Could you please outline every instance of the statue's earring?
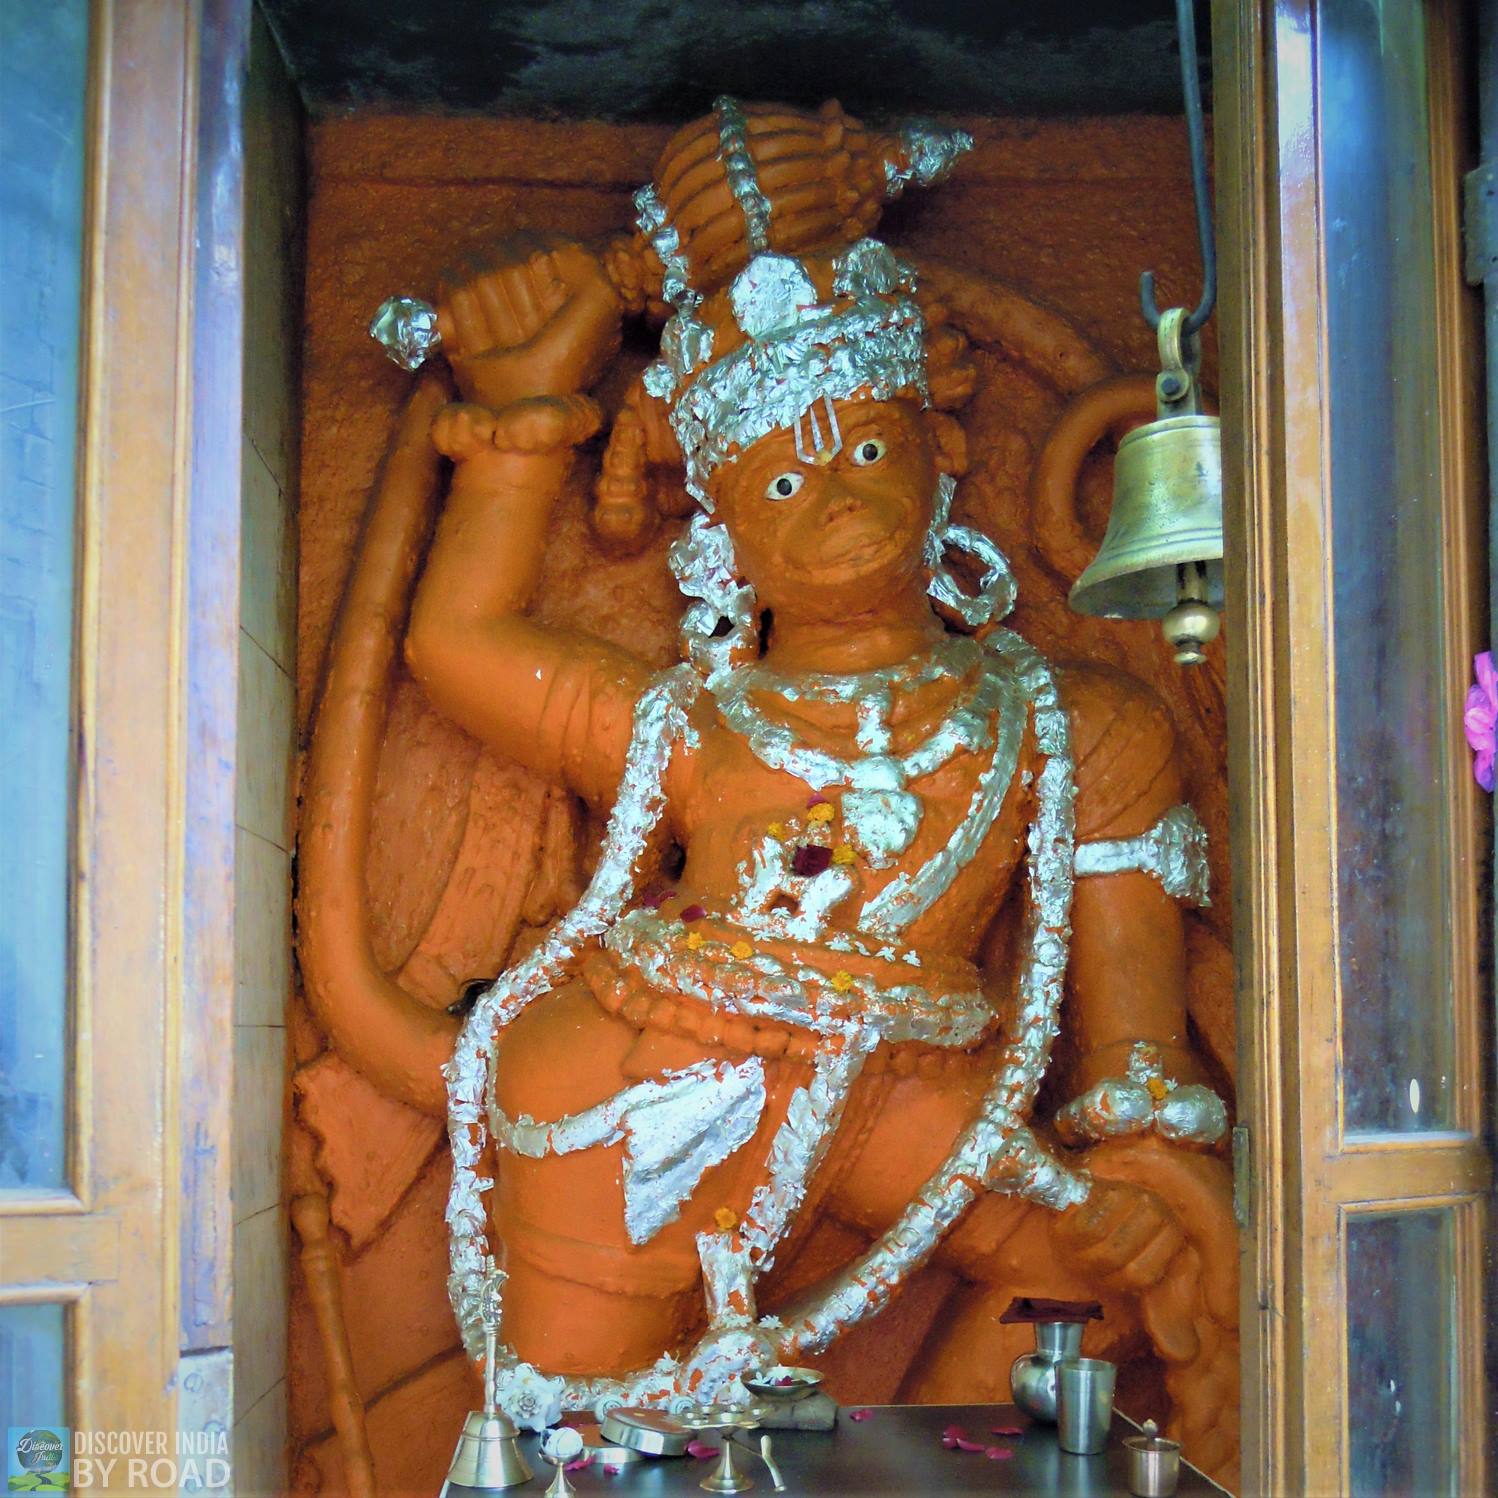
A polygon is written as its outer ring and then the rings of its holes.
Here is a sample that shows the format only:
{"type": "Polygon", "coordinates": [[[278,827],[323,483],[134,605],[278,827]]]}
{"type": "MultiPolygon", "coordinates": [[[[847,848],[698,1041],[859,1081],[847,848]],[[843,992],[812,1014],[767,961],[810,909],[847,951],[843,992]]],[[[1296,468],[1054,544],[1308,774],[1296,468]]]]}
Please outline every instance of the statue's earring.
{"type": "Polygon", "coordinates": [[[926,537],[924,559],[932,574],[927,590],[932,599],[952,609],[966,623],[976,628],[1003,618],[1012,610],[1017,594],[1017,585],[1005,555],[989,537],[979,530],[952,522],[949,515],[956,482],[949,474],[938,479],[932,523],[926,537]],[[949,546],[974,556],[984,565],[977,595],[966,593],[946,566],[945,553],[949,546]]]}

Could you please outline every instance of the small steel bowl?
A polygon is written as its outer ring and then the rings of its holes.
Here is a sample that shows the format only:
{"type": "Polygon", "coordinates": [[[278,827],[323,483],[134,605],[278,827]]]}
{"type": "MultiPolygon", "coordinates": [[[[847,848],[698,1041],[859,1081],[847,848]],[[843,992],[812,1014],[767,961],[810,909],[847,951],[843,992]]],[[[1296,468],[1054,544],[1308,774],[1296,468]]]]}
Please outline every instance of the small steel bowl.
{"type": "Polygon", "coordinates": [[[779,1404],[794,1404],[816,1392],[823,1382],[823,1374],[816,1369],[788,1366],[776,1366],[755,1377],[744,1377],[742,1381],[745,1388],[758,1399],[779,1404]]]}

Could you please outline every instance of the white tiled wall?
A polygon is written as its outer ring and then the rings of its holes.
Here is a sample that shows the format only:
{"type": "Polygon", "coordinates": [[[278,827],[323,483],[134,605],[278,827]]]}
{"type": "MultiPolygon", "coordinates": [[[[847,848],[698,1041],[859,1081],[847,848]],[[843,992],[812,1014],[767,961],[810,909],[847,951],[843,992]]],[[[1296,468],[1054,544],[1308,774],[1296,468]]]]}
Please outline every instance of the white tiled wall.
{"type": "Polygon", "coordinates": [[[288,1224],[280,1188],[286,1065],[285,1009],[291,980],[291,896],[293,827],[296,452],[302,195],[300,110],[273,39],[256,10],[246,104],[245,359],[239,678],[235,962],[234,1234],[233,1463],[237,1498],[282,1494],[286,1486],[286,1327],[288,1224]]]}

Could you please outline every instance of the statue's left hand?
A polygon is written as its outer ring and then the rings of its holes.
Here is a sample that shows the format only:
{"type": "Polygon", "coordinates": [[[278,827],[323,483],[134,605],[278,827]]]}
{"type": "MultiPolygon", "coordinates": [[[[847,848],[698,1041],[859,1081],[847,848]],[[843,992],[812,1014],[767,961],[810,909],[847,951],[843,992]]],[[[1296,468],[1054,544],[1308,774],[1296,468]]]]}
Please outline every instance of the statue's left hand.
{"type": "Polygon", "coordinates": [[[1152,1135],[1107,1141],[1086,1154],[1094,1185],[1087,1201],[1057,1216],[1051,1234],[1061,1258],[1104,1288],[1134,1300],[1154,1348],[1166,1366],[1166,1380],[1175,1408],[1170,1427],[1192,1461],[1211,1472],[1225,1465],[1236,1454],[1222,1418],[1237,1401],[1237,1240],[1230,1173],[1222,1160],[1174,1147],[1152,1135]]]}
{"type": "Polygon", "coordinates": [[[621,305],[600,261],[585,247],[561,236],[526,233],[509,237],[492,250],[446,273],[440,290],[438,313],[444,348],[465,401],[498,411],[517,401],[538,396],[562,397],[586,391],[598,378],[620,343],[621,305]]]}

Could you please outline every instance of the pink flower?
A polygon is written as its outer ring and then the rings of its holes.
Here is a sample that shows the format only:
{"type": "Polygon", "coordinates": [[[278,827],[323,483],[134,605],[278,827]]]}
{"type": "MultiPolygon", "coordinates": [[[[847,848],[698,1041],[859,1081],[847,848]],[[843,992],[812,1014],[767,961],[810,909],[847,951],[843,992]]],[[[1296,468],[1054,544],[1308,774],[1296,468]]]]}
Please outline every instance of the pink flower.
{"type": "Polygon", "coordinates": [[[585,1453],[564,1465],[564,1471],[569,1473],[582,1470],[590,1465],[594,1459],[592,1453],[585,1453]]]}
{"type": "Polygon", "coordinates": [[[855,1422],[862,1422],[872,1418],[873,1410],[866,1408],[861,1408],[850,1411],[849,1415],[849,1419],[855,1422]]]}
{"type": "Polygon", "coordinates": [[[698,1460],[704,1460],[716,1458],[720,1454],[718,1448],[699,1440],[695,1439],[688,1443],[686,1450],[689,1455],[698,1460]]]}
{"type": "Polygon", "coordinates": [[[605,1475],[611,1477],[619,1475],[622,1469],[619,1466],[611,1464],[604,1464],[602,1469],[605,1475]]]}
{"type": "Polygon", "coordinates": [[[1474,754],[1473,772],[1480,786],[1487,791],[1493,791],[1495,782],[1495,748],[1498,744],[1498,672],[1490,652],[1484,651],[1474,658],[1475,685],[1468,690],[1465,704],[1464,723],[1467,740],[1474,754]]]}

